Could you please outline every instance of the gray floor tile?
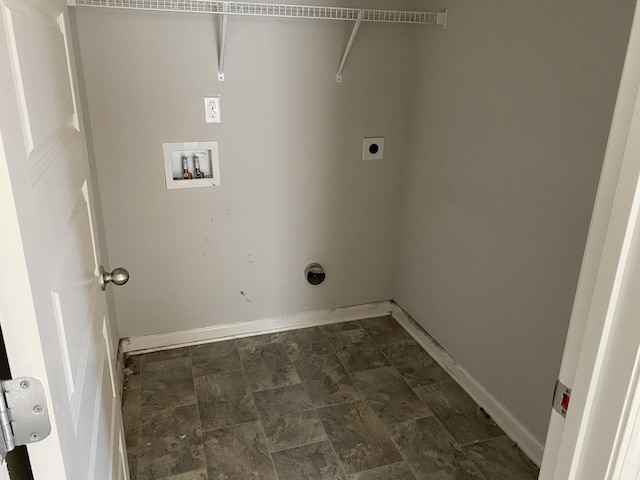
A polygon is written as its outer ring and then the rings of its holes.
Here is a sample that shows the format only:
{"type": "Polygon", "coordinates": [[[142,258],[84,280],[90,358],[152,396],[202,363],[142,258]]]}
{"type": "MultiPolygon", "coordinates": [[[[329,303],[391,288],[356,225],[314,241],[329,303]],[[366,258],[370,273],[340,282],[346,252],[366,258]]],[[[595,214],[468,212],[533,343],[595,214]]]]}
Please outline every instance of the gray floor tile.
{"type": "Polygon", "coordinates": [[[147,363],[142,358],[141,375],[141,409],[162,409],[170,407],[191,404],[195,402],[195,394],[191,366],[191,361],[189,357],[177,357],[166,360],[147,363]]]}
{"type": "MultiPolygon", "coordinates": [[[[176,475],[169,476],[161,480],[208,480],[207,474],[205,468],[198,470],[176,475]]],[[[134,480],[133,478],[130,480],[134,480]]]]}
{"type": "Polygon", "coordinates": [[[478,468],[488,479],[495,480],[533,480],[537,479],[539,473],[538,469],[532,461],[528,459],[520,449],[514,446],[512,441],[506,436],[496,438],[464,447],[465,452],[478,468]]]}
{"type": "Polygon", "coordinates": [[[480,408],[456,382],[452,381],[418,388],[415,391],[431,409],[445,427],[453,436],[460,445],[464,445],[504,435],[504,433],[480,408]]]}
{"type": "Polygon", "coordinates": [[[280,335],[289,356],[293,360],[331,353],[333,352],[330,346],[319,328],[315,327],[284,332],[280,335]]]}
{"type": "Polygon", "coordinates": [[[198,479],[197,473],[203,471],[205,466],[201,432],[197,404],[159,410],[143,411],[140,429],[140,446],[137,457],[139,458],[138,466],[139,474],[138,479],[143,480],[173,478],[198,479]]]}
{"type": "Polygon", "coordinates": [[[150,437],[164,437],[172,435],[185,435],[190,434],[195,435],[201,433],[201,425],[198,408],[196,404],[161,410],[153,410],[142,413],[140,431],[141,442],[150,437]]]}
{"type": "Polygon", "coordinates": [[[242,371],[236,371],[219,374],[214,374],[195,378],[195,382],[199,412],[204,431],[257,420],[257,414],[253,398],[249,387],[242,371]]]}
{"type": "Polygon", "coordinates": [[[163,437],[148,437],[142,442],[139,449],[137,469],[138,473],[137,480],[155,480],[202,469],[205,465],[204,451],[201,436],[190,434],[185,435],[174,434],[163,437]]]}
{"type": "Polygon", "coordinates": [[[303,384],[311,399],[315,407],[318,407],[351,401],[361,398],[361,394],[352,381],[344,367],[340,362],[335,354],[331,354],[298,360],[295,365],[303,384]]]}
{"type": "Polygon", "coordinates": [[[243,369],[234,339],[218,342],[200,345],[190,347],[194,376],[199,376],[218,373],[223,373],[243,369]]]}
{"type": "Polygon", "coordinates": [[[272,334],[257,335],[241,338],[235,339],[236,345],[238,349],[243,348],[252,347],[274,343],[279,342],[281,333],[274,333],[272,334]]]}
{"type": "Polygon", "coordinates": [[[460,447],[435,417],[428,417],[422,419],[409,421],[389,426],[394,441],[405,461],[410,467],[418,480],[457,480],[486,479],[468,458],[460,447]]]}
{"type": "Polygon", "coordinates": [[[123,392],[122,407],[122,414],[124,426],[124,430],[126,445],[128,447],[135,447],[138,445],[141,407],[141,391],[139,387],[135,389],[130,389],[123,392]]]}
{"type": "Polygon", "coordinates": [[[301,384],[253,393],[258,413],[263,426],[267,443],[271,452],[319,442],[327,438],[309,397],[301,384]]]}
{"type": "Polygon", "coordinates": [[[363,472],[350,476],[348,480],[415,480],[415,478],[408,466],[403,462],[385,466],[363,472]]]}
{"type": "Polygon", "coordinates": [[[318,409],[318,414],[333,447],[344,467],[347,474],[352,474],[384,465],[400,462],[402,459],[391,441],[388,433],[377,418],[375,412],[369,407],[365,401],[360,401],[345,403],[318,409]]]}
{"type": "Polygon", "coordinates": [[[346,331],[356,329],[361,329],[362,327],[358,321],[347,321],[349,322],[344,322],[325,325],[319,327],[323,334],[327,335],[333,333],[341,331],[346,331]]]}
{"type": "Polygon", "coordinates": [[[272,456],[279,480],[345,480],[345,476],[332,448],[327,441],[323,442],[273,453],[272,456]]]}
{"type": "Polygon", "coordinates": [[[262,367],[246,371],[247,380],[252,391],[258,391],[267,389],[276,388],[283,386],[298,384],[300,383],[300,379],[296,370],[292,364],[273,364],[271,365],[266,365],[262,367]]]}
{"type": "Polygon", "coordinates": [[[381,347],[386,356],[404,377],[409,385],[415,387],[452,380],[449,375],[414,339],[405,341],[385,344],[381,347]]]}
{"type": "Polygon", "coordinates": [[[241,359],[244,366],[245,370],[249,370],[272,364],[283,363],[291,363],[288,357],[284,345],[280,342],[275,343],[242,348],[239,349],[241,359]]]}
{"type": "Polygon", "coordinates": [[[529,480],[537,477],[537,468],[470,399],[392,317],[379,318],[335,324],[125,357],[122,410],[131,480],[285,480],[323,479],[355,480],[462,480],[529,480]]]}
{"type": "Polygon", "coordinates": [[[142,365],[149,364],[155,362],[160,362],[169,360],[177,358],[185,358],[190,356],[189,347],[185,347],[181,348],[176,348],[161,350],[156,352],[152,352],[140,355],[142,365]]]}
{"type": "Polygon", "coordinates": [[[384,345],[390,343],[412,339],[411,335],[390,316],[384,316],[360,321],[360,323],[378,345],[384,345]]]}
{"type": "Polygon", "coordinates": [[[204,434],[204,441],[209,479],[240,480],[256,479],[267,480],[278,480],[259,423],[251,422],[238,425],[210,431],[204,434]]]}
{"type": "Polygon", "coordinates": [[[126,448],[129,476],[130,474],[130,480],[137,480],[137,475],[138,455],[140,448],[138,447],[131,447],[127,446],[126,448]]]}
{"type": "Polygon", "coordinates": [[[141,355],[128,355],[125,359],[123,374],[123,391],[139,389],[141,387],[140,382],[141,355]]]}
{"type": "Polygon", "coordinates": [[[390,363],[380,349],[364,329],[359,328],[326,333],[326,337],[346,369],[350,372],[358,371],[390,365],[390,363]]]}
{"type": "Polygon", "coordinates": [[[300,379],[296,370],[287,355],[284,345],[280,342],[276,343],[247,347],[239,349],[240,355],[250,387],[254,391],[274,388],[301,383],[300,379]]]}
{"type": "Polygon", "coordinates": [[[380,420],[385,424],[392,424],[433,415],[429,408],[425,405],[394,367],[382,367],[375,369],[362,371],[351,374],[353,379],[380,420]]]}

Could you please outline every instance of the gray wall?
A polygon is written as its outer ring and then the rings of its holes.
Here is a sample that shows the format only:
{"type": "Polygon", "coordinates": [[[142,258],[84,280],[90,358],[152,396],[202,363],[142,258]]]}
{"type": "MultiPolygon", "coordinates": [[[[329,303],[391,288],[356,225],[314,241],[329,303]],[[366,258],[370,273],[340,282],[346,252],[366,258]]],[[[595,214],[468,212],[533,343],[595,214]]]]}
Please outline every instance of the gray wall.
{"type": "Polygon", "coordinates": [[[603,2],[592,0],[522,2],[460,0],[452,2],[423,2],[423,8],[450,7],[450,21],[445,33],[417,30],[414,45],[407,156],[404,174],[400,252],[395,299],[462,365],[519,418],[541,442],[545,439],[552,391],[559,367],[622,65],[634,2],[630,0],[603,2]]]}
{"type": "MultiPolygon", "coordinates": [[[[540,2],[486,0],[414,1],[409,5],[423,10],[450,8],[448,29],[394,25],[363,25],[339,86],[333,76],[350,32],[350,23],[250,18],[230,18],[226,82],[217,83],[215,20],[208,16],[77,8],[78,32],[111,267],[122,265],[132,270],[130,284],[114,290],[121,336],[160,333],[394,298],[543,442],[547,426],[551,391],[557,376],[629,29],[633,0],[540,2]],[[216,188],[167,191],[163,179],[162,142],[218,140],[223,186],[216,188]],[[360,161],[363,136],[386,136],[386,159],[380,163],[360,161]],[[202,97],[221,94],[223,124],[203,124],[202,97]],[[325,286],[306,286],[301,271],[311,260],[323,262],[329,275],[325,286]]],[[[383,1],[359,3],[370,7],[402,8],[406,5],[383,1]]]]}
{"type": "Polygon", "coordinates": [[[389,299],[391,295],[399,218],[399,165],[404,156],[409,30],[401,25],[363,25],[344,72],[344,84],[335,84],[335,72],[352,27],[350,22],[322,22],[284,19],[230,18],[225,83],[217,82],[216,30],[214,16],[77,8],[77,25],[111,268],[121,265],[131,270],[131,281],[124,287],[114,289],[120,335],[127,336],[167,332],[389,299]],[[162,142],[219,141],[222,187],[170,191],[165,189],[162,142]],[[362,139],[366,136],[386,136],[385,161],[362,162],[362,139]],[[220,94],[223,124],[204,124],[203,97],[220,94]],[[305,266],[314,260],[324,264],[328,276],[325,285],[310,287],[302,277],[305,266]]]}

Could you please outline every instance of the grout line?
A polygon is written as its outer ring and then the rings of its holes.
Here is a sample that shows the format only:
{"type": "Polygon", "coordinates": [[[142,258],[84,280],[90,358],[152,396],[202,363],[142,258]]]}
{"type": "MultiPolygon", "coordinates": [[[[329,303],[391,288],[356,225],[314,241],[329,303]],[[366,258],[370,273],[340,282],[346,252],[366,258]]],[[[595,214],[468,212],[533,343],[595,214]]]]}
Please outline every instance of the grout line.
{"type": "MultiPolygon", "coordinates": [[[[292,361],[292,363],[301,381],[302,388],[303,388],[312,405],[313,410],[320,425],[324,432],[326,437],[326,441],[331,449],[335,457],[337,463],[345,478],[348,478],[346,472],[345,465],[339,457],[331,439],[323,423],[320,419],[318,413],[318,408],[325,408],[321,407],[316,408],[313,404],[313,400],[302,380],[303,377],[297,367],[296,362],[292,361]]],[[[319,329],[321,334],[325,339],[331,350],[333,351],[333,347],[326,337],[323,332],[319,329]]],[[[313,358],[319,358],[322,355],[318,355],[313,358]]],[[[332,355],[330,352],[327,356],[328,355],[332,355]]],[[[333,354],[335,356],[335,351],[333,354]]]]}
{"type": "MultiPolygon", "coordinates": [[[[337,354],[336,350],[331,342],[327,338],[327,341],[334,352],[334,354],[344,369],[355,388],[357,389],[360,394],[362,398],[360,400],[364,401],[374,414],[388,436],[388,440],[395,449],[398,454],[404,459],[398,448],[393,441],[390,434],[378,417],[375,411],[371,406],[371,405],[364,394],[351,375],[351,374],[337,354]]],[[[357,320],[356,322],[365,333],[367,335],[369,334],[362,325],[361,320],[357,320]]],[[[342,461],[337,457],[343,469],[346,475],[346,470],[344,465],[342,461]]],[[[331,441],[329,440],[331,446],[335,453],[335,449],[331,441]]],[[[348,403],[354,403],[355,401],[349,402],[344,402],[341,404],[348,403]]],[[[345,330],[334,332],[335,333],[339,333],[345,330]]],[[[377,345],[374,340],[374,345],[378,346],[377,345]]],[[[376,316],[371,318],[377,318],[376,316]]],[[[339,403],[334,405],[340,405],[339,403]]]]}
{"type": "Polygon", "coordinates": [[[256,417],[256,421],[253,423],[257,423],[258,427],[262,434],[262,438],[271,463],[274,474],[279,480],[279,476],[272,456],[262,420],[256,404],[255,393],[250,387],[245,365],[240,352],[238,345],[237,339],[233,339],[234,345],[242,367],[243,376],[245,383],[245,388],[249,389],[256,417]]]}

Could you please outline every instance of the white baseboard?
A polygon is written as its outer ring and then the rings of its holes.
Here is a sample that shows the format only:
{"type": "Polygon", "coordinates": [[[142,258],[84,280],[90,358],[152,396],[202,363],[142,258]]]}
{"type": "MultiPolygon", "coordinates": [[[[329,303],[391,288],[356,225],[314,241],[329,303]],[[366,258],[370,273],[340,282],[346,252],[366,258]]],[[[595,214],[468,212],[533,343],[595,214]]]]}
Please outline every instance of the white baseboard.
{"type": "Polygon", "coordinates": [[[414,338],[453,378],[491,417],[496,423],[538,467],[541,463],[544,447],[531,433],[502,403],[481,384],[431,337],[400,307],[392,302],[391,314],[414,338]]]}
{"type": "Polygon", "coordinates": [[[190,330],[160,334],[130,337],[121,340],[122,350],[127,353],[143,353],[151,351],[235,338],[239,338],[254,335],[273,333],[288,330],[370,318],[390,314],[392,303],[388,301],[379,302],[327,310],[307,312],[244,322],[220,325],[190,330]]]}

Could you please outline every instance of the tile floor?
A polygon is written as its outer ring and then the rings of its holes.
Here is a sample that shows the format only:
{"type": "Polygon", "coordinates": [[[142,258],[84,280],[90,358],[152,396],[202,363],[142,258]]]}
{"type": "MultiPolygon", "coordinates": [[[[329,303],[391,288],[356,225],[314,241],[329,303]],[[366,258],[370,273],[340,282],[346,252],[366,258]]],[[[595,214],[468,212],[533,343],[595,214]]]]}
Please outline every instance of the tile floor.
{"type": "Polygon", "coordinates": [[[536,479],[539,471],[406,331],[389,316],[163,351],[127,357],[124,382],[123,411],[131,480],[305,480],[462,480],[466,479],[509,480],[536,479]]]}

